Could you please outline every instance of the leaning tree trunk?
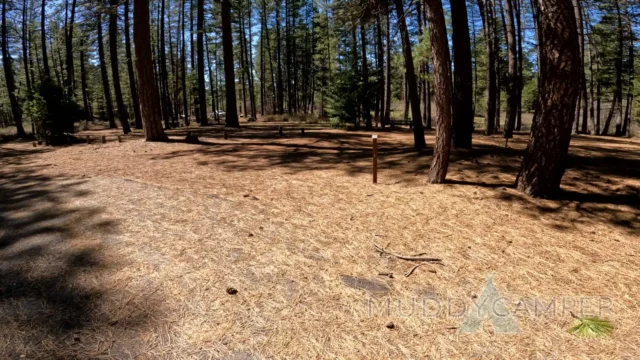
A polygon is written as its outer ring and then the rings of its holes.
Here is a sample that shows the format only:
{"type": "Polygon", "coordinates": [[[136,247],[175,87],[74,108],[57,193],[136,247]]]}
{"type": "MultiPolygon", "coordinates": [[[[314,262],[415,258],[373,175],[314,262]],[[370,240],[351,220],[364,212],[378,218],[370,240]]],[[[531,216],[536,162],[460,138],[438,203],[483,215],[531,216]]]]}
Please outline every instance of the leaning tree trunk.
{"type": "Polygon", "coordinates": [[[204,0],[198,0],[197,5],[197,47],[198,87],[199,109],[200,124],[204,126],[208,125],[207,111],[206,94],[205,82],[204,59],[204,0]]]}
{"type": "Polygon", "coordinates": [[[109,19],[109,38],[110,56],[113,80],[115,97],[118,108],[118,116],[123,129],[124,134],[127,134],[131,131],[129,123],[129,117],[124,102],[121,88],[119,72],[118,49],[118,42],[117,35],[118,31],[117,20],[119,0],[111,0],[111,9],[109,19]]]}
{"type": "Polygon", "coordinates": [[[541,92],[538,98],[539,103],[537,109],[540,113],[531,130],[531,135],[516,182],[517,188],[526,194],[535,197],[550,197],[558,192],[564,171],[571,135],[572,124],[580,89],[579,83],[574,80],[580,77],[581,66],[576,21],[571,2],[564,0],[537,0],[540,10],[539,28],[543,41],[540,45],[541,92]]]}
{"type": "Polygon", "coordinates": [[[222,26],[222,34],[225,76],[226,100],[226,126],[233,127],[240,127],[239,123],[237,111],[235,88],[235,79],[233,53],[233,46],[231,20],[231,5],[230,0],[222,0],[221,12],[222,26]]]}
{"type": "Polygon", "coordinates": [[[116,125],[113,111],[113,107],[108,76],[107,68],[105,59],[103,39],[102,18],[102,13],[98,12],[97,14],[98,46],[99,59],[101,76],[103,88],[105,103],[106,110],[110,128],[116,128],[116,125]]]}
{"type": "Polygon", "coordinates": [[[408,95],[411,102],[411,106],[414,130],[414,147],[419,150],[426,148],[426,144],[424,136],[424,131],[421,114],[420,103],[420,99],[418,95],[411,45],[407,28],[406,23],[402,0],[395,0],[395,4],[402,41],[402,45],[405,62],[405,74],[408,90],[408,95]]]}
{"type": "Polygon", "coordinates": [[[436,135],[433,159],[431,165],[429,176],[429,183],[444,183],[446,176],[448,167],[451,144],[451,125],[452,119],[451,96],[452,92],[450,58],[445,20],[443,12],[441,0],[425,0],[429,25],[432,54],[433,54],[433,65],[436,109],[436,135]]]}
{"type": "Polygon", "coordinates": [[[454,74],[453,109],[453,143],[456,148],[471,148],[474,116],[473,111],[473,85],[472,58],[466,4],[465,0],[451,0],[451,7],[453,31],[452,37],[454,58],[454,66],[456,70],[454,74]]]}
{"type": "Polygon", "coordinates": [[[18,137],[23,138],[27,136],[22,124],[22,115],[16,94],[16,90],[11,57],[8,47],[8,28],[6,19],[7,5],[7,1],[2,1],[1,37],[2,45],[3,65],[6,85],[11,106],[12,114],[17,131],[18,137]]]}
{"type": "Polygon", "coordinates": [[[125,0],[124,7],[125,5],[124,16],[124,24],[125,40],[127,63],[127,67],[133,110],[134,110],[135,126],[138,129],[142,129],[143,126],[140,112],[139,99],[135,76],[133,65],[133,59],[131,49],[130,29],[129,18],[129,0],[125,0]]]}
{"type": "Polygon", "coordinates": [[[140,108],[143,124],[145,139],[147,141],[166,141],[167,137],[162,127],[162,112],[157,84],[154,77],[149,18],[149,0],[134,0],[134,35],[136,63],[136,67],[139,87],[140,103],[140,108]]]}

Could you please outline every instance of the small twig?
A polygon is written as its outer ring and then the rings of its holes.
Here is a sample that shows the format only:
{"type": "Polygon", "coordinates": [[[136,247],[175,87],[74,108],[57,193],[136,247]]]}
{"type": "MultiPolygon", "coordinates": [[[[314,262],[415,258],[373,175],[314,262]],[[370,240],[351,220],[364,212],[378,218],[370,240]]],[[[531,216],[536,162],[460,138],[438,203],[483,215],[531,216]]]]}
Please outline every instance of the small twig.
{"type": "Polygon", "coordinates": [[[413,261],[434,262],[439,263],[443,261],[439,258],[435,258],[420,256],[411,256],[403,255],[392,252],[389,251],[379,245],[375,243],[374,242],[374,246],[378,252],[390,255],[402,260],[413,261]]]}
{"type": "Polygon", "coordinates": [[[377,274],[380,276],[384,276],[390,278],[394,278],[393,273],[387,272],[381,272],[377,274]]]}
{"type": "Polygon", "coordinates": [[[405,277],[409,277],[417,268],[428,263],[425,262],[414,265],[405,275],[405,277]]]}
{"type": "MultiPolygon", "coordinates": [[[[405,275],[405,277],[408,277],[419,267],[426,264],[430,264],[428,262],[425,262],[417,264],[410,269],[405,275]]],[[[431,269],[427,271],[434,273],[438,273],[434,270],[431,270],[431,269]]]]}

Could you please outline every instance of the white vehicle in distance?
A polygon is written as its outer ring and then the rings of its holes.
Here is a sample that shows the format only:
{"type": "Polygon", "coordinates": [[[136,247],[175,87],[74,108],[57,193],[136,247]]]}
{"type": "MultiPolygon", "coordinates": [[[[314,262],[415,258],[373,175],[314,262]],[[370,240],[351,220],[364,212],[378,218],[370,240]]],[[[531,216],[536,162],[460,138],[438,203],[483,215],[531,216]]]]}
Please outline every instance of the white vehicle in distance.
{"type": "Polygon", "coordinates": [[[210,113],[209,116],[210,119],[215,119],[217,114],[217,116],[220,119],[224,119],[226,115],[227,114],[223,111],[218,110],[214,113],[210,113]]]}

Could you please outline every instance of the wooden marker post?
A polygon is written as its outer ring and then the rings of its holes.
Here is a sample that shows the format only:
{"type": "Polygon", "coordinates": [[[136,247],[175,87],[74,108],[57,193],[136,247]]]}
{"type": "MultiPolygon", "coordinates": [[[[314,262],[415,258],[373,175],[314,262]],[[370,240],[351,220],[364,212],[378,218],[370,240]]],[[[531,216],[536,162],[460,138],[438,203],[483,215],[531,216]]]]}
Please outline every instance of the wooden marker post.
{"type": "Polygon", "coordinates": [[[224,131],[224,139],[228,139],[228,132],[226,131],[224,131]]]}
{"type": "Polygon", "coordinates": [[[283,136],[283,128],[281,125],[279,128],[279,136],[283,136]]]}
{"type": "Polygon", "coordinates": [[[118,143],[121,143],[122,142],[121,137],[121,135],[119,135],[117,136],[118,140],[118,143]]]}
{"type": "Polygon", "coordinates": [[[303,128],[301,128],[301,135],[304,135],[305,133],[305,129],[303,128]]]}
{"type": "Polygon", "coordinates": [[[103,135],[101,139],[102,139],[102,143],[105,144],[106,142],[106,136],[103,135]]]}
{"type": "Polygon", "coordinates": [[[373,147],[373,183],[377,185],[377,143],[378,135],[372,135],[373,147]]]}
{"type": "Polygon", "coordinates": [[[86,135],[86,139],[88,145],[89,144],[91,143],[90,135],[86,135]]]}
{"type": "Polygon", "coordinates": [[[37,147],[37,143],[35,140],[33,143],[33,147],[37,147]]]}

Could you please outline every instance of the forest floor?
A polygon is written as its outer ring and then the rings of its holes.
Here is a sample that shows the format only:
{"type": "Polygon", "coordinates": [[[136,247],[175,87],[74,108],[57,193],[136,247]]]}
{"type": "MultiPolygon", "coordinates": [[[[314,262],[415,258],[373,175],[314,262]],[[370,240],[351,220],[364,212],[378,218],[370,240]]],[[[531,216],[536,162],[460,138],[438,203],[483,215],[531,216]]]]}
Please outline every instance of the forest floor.
{"type": "MultiPolygon", "coordinates": [[[[371,182],[371,132],[330,130],[306,124],[304,135],[291,123],[279,138],[276,124],[257,123],[223,137],[222,128],[194,129],[202,143],[184,144],[185,129],[171,131],[171,143],[145,143],[138,132],[118,144],[111,129],[78,134],[108,135],[107,141],[52,148],[15,141],[0,146],[0,358],[171,358],[200,359],[343,358],[490,358],[507,359],[632,358],[640,354],[639,310],[640,292],[640,140],[577,136],[571,142],[569,167],[563,179],[563,192],[557,200],[534,200],[513,189],[527,135],[517,135],[505,150],[503,138],[475,135],[473,150],[453,150],[447,185],[426,185],[432,149],[418,154],[412,148],[412,134],[407,128],[379,133],[379,184],[371,182]],[[488,318],[477,332],[467,334],[460,330],[490,277],[516,320],[518,332],[504,335],[488,318]],[[610,337],[588,339],[576,337],[566,331],[576,322],[571,315],[600,315],[616,326],[610,337]],[[373,242],[401,254],[425,253],[442,259],[442,264],[427,264],[404,276],[416,263],[378,254],[373,242]]],[[[427,143],[433,144],[433,132],[427,132],[427,143]]]]}

